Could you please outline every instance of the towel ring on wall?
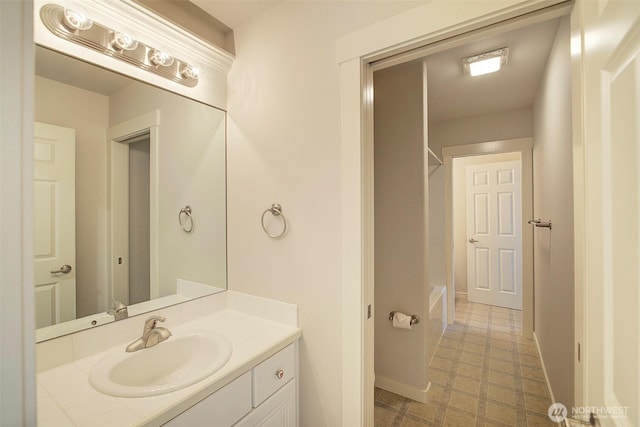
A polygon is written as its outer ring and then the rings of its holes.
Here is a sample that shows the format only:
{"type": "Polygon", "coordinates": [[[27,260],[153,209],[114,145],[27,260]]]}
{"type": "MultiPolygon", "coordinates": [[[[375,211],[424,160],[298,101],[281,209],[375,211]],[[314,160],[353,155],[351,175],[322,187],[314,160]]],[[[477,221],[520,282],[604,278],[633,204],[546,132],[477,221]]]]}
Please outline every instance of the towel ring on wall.
{"type": "Polygon", "coordinates": [[[178,218],[179,224],[182,230],[188,233],[192,233],[194,224],[193,222],[191,206],[187,205],[179,211],[178,218]],[[188,226],[184,224],[188,221],[188,226]]]}
{"type": "Polygon", "coordinates": [[[287,229],[287,220],[282,212],[282,208],[280,204],[273,203],[270,208],[266,209],[262,214],[261,219],[261,224],[263,229],[268,236],[272,238],[278,238],[284,235],[287,229]],[[282,231],[278,234],[271,234],[267,229],[265,225],[265,215],[269,212],[275,217],[282,217],[283,227],[282,231]]]}

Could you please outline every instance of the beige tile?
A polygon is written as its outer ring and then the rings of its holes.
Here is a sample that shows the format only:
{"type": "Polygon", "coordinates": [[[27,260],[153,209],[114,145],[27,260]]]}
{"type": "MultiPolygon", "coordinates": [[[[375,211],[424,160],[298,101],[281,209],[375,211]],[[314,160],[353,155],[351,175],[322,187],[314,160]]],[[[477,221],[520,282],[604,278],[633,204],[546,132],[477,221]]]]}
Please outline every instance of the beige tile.
{"type": "Polygon", "coordinates": [[[486,417],[493,420],[501,422],[505,424],[512,425],[517,425],[517,413],[515,408],[509,406],[503,405],[488,401],[486,405],[486,417]]]}
{"type": "Polygon", "coordinates": [[[519,343],[518,343],[517,347],[519,352],[522,354],[526,354],[536,356],[538,356],[537,347],[536,349],[535,345],[531,345],[528,343],[524,343],[524,341],[523,341],[519,343]]]}
{"type": "Polygon", "coordinates": [[[443,336],[440,341],[439,345],[445,347],[456,349],[461,349],[464,343],[463,341],[462,341],[449,338],[447,336],[443,336]]]}
{"type": "Polygon", "coordinates": [[[443,386],[447,384],[447,381],[449,376],[449,372],[439,370],[430,368],[429,370],[430,374],[430,381],[433,383],[443,385],[443,386]]]}
{"type": "Polygon", "coordinates": [[[536,355],[524,354],[520,354],[519,356],[520,362],[521,364],[531,366],[538,368],[541,368],[541,362],[538,356],[536,355]]]}
{"type": "Polygon", "coordinates": [[[405,418],[403,418],[401,423],[400,426],[403,427],[421,427],[430,426],[430,424],[426,421],[419,421],[407,418],[406,416],[405,418]]]}
{"type": "Polygon", "coordinates": [[[435,420],[436,415],[438,408],[438,404],[429,403],[425,404],[418,402],[412,401],[409,406],[407,413],[413,415],[422,419],[431,421],[435,420]]]}
{"type": "Polygon", "coordinates": [[[375,427],[391,427],[396,416],[396,412],[390,411],[385,408],[376,405],[374,408],[374,423],[375,427]]]}
{"type": "Polygon", "coordinates": [[[548,409],[551,404],[550,399],[540,397],[535,395],[525,394],[525,407],[527,411],[535,412],[543,414],[547,413],[548,409]]]}
{"type": "Polygon", "coordinates": [[[461,359],[460,357],[460,362],[462,362],[481,367],[483,365],[484,357],[483,355],[475,354],[477,353],[466,352],[462,352],[461,359]]]}
{"type": "Polygon", "coordinates": [[[450,427],[469,427],[475,425],[475,417],[469,415],[458,411],[449,409],[446,413],[444,420],[443,426],[450,427]]]}
{"type": "Polygon", "coordinates": [[[512,341],[508,341],[497,339],[491,339],[490,341],[490,345],[492,349],[498,349],[506,351],[512,351],[513,345],[512,341]]]}
{"type": "Polygon", "coordinates": [[[464,376],[458,375],[454,382],[454,389],[461,390],[471,393],[477,396],[479,396],[481,383],[480,380],[464,376]]]}
{"type": "Polygon", "coordinates": [[[537,414],[526,412],[527,427],[557,427],[558,424],[550,420],[548,416],[543,414],[537,414]]]}
{"type": "Polygon", "coordinates": [[[432,382],[427,393],[428,403],[432,405],[438,405],[442,400],[444,392],[444,386],[437,384],[432,382]]]}
{"type": "Polygon", "coordinates": [[[522,378],[523,389],[525,393],[535,395],[546,398],[548,396],[545,382],[541,381],[534,380],[526,378],[522,378]]]}
{"type": "Polygon", "coordinates": [[[514,366],[513,362],[507,361],[501,359],[489,358],[489,368],[492,370],[513,374],[514,370],[514,366]]]}
{"type": "Polygon", "coordinates": [[[476,334],[486,336],[489,332],[486,326],[482,327],[468,327],[467,332],[469,334],[476,334]]]}
{"type": "Polygon", "coordinates": [[[502,372],[490,370],[488,379],[490,383],[505,386],[509,388],[514,388],[514,376],[511,374],[506,374],[502,372]]]}
{"type": "Polygon", "coordinates": [[[480,345],[484,346],[486,343],[486,334],[482,334],[474,333],[472,334],[468,334],[466,338],[465,339],[465,343],[471,343],[480,345]]]}
{"type": "Polygon", "coordinates": [[[476,344],[468,342],[464,344],[463,349],[465,351],[475,353],[481,355],[485,353],[485,345],[483,344],[476,344]]]}
{"type": "Polygon", "coordinates": [[[492,384],[489,384],[487,388],[487,397],[488,399],[503,403],[503,404],[514,405],[516,404],[516,396],[513,389],[511,389],[492,384]]]}
{"type": "Polygon", "coordinates": [[[459,363],[457,371],[458,375],[463,375],[478,379],[481,379],[482,371],[482,367],[468,364],[466,363],[459,363]]]}
{"type": "Polygon", "coordinates": [[[468,412],[474,414],[477,412],[478,401],[478,397],[473,395],[455,390],[453,390],[450,398],[448,404],[448,409],[452,408],[468,412]]]}
{"type": "Polygon", "coordinates": [[[440,346],[438,346],[436,351],[435,353],[435,357],[443,358],[449,360],[453,360],[455,359],[459,352],[453,349],[440,346]]]}
{"type": "Polygon", "coordinates": [[[383,390],[377,399],[378,402],[383,403],[397,410],[400,408],[404,400],[402,396],[383,390]]]}
{"type": "Polygon", "coordinates": [[[494,358],[498,358],[503,360],[510,361],[513,359],[513,353],[510,351],[505,350],[497,348],[491,348],[490,352],[490,356],[494,358]]]}
{"type": "Polygon", "coordinates": [[[496,339],[511,341],[512,340],[511,331],[507,332],[503,332],[493,331],[492,329],[491,338],[496,339]]]}
{"type": "Polygon", "coordinates": [[[534,380],[543,381],[545,380],[543,371],[541,367],[533,367],[526,365],[521,365],[520,368],[522,377],[534,380]]]}
{"type": "Polygon", "coordinates": [[[496,421],[485,419],[483,422],[482,426],[485,427],[513,427],[497,421],[496,421]]]}
{"type": "Polygon", "coordinates": [[[439,357],[434,357],[431,361],[430,365],[428,365],[432,368],[435,368],[440,369],[444,371],[449,371],[451,368],[453,363],[452,360],[439,357]]]}

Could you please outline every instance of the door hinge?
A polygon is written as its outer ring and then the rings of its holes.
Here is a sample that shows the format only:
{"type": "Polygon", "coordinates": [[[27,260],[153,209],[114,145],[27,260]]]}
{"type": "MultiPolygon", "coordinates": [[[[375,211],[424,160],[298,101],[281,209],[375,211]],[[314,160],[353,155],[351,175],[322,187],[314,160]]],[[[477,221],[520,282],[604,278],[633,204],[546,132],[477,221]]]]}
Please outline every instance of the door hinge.
{"type": "Polygon", "coordinates": [[[370,319],[372,314],[372,308],[371,304],[369,304],[367,310],[367,319],[370,319]]]}

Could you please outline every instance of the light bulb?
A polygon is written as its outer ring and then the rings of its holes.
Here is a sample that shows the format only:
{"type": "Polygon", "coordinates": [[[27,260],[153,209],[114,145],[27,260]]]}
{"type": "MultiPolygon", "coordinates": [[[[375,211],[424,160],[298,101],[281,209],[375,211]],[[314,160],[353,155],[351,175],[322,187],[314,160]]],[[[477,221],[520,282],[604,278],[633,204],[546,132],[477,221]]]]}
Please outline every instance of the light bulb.
{"type": "Polygon", "coordinates": [[[131,35],[121,32],[114,32],[113,37],[111,43],[112,47],[117,50],[132,50],[136,49],[138,45],[138,41],[134,39],[131,35]]]}
{"type": "Polygon", "coordinates": [[[200,70],[200,69],[189,64],[184,64],[184,65],[181,71],[181,74],[183,78],[191,78],[197,80],[199,76],[200,70]]]}
{"type": "Polygon", "coordinates": [[[166,52],[156,49],[151,51],[149,59],[154,65],[159,66],[169,66],[173,64],[175,59],[166,52]]]}
{"type": "Polygon", "coordinates": [[[91,28],[93,24],[93,22],[84,11],[74,8],[75,9],[64,8],[64,24],[69,28],[73,30],[87,30],[91,28]]]}

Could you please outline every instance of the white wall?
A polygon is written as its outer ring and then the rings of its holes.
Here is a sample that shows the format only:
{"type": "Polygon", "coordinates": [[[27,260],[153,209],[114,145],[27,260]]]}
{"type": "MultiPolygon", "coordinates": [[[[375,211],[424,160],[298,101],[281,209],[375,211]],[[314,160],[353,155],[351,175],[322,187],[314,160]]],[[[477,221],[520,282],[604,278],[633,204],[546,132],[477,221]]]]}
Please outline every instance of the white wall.
{"type": "Polygon", "coordinates": [[[427,373],[426,339],[428,335],[429,271],[428,257],[429,215],[428,173],[425,145],[424,69],[422,63],[409,63],[374,73],[375,237],[375,370],[377,386],[405,397],[420,396],[426,403],[427,373]],[[400,311],[408,315],[417,314],[423,321],[410,331],[393,328],[388,318],[391,311],[400,311]]]}
{"type": "Polygon", "coordinates": [[[339,67],[336,62],[336,40],[340,36],[412,6],[405,2],[284,2],[254,19],[234,29],[237,55],[229,76],[229,131],[228,179],[229,289],[298,304],[303,335],[300,354],[301,370],[301,426],[341,426],[342,324],[341,150],[340,95],[339,67]],[[290,223],[290,232],[283,238],[275,240],[267,237],[260,227],[260,214],[274,202],[280,202],[290,223]]]}
{"type": "Polygon", "coordinates": [[[176,278],[212,285],[219,288],[225,288],[226,267],[225,156],[225,112],[166,91],[142,83],[133,83],[110,96],[110,125],[114,125],[152,111],[160,110],[159,146],[158,151],[158,213],[159,279],[160,297],[176,293],[176,278]],[[193,233],[182,232],[178,222],[178,211],[187,205],[191,205],[194,224],[193,233]]]}
{"type": "Polygon", "coordinates": [[[467,242],[469,237],[467,234],[467,207],[466,184],[466,166],[488,163],[516,160],[522,160],[519,152],[513,153],[506,153],[456,158],[453,161],[453,170],[452,174],[453,182],[452,193],[453,211],[453,233],[454,255],[454,281],[456,293],[467,293],[467,242]]]}
{"type": "Polygon", "coordinates": [[[107,206],[107,184],[106,180],[107,164],[106,130],[108,126],[108,96],[75,87],[37,76],[35,80],[35,105],[34,112],[36,121],[76,129],[76,263],[73,267],[76,272],[76,313],[78,318],[104,311],[109,307],[107,273],[108,269],[107,206]]]}
{"type": "Polygon", "coordinates": [[[445,179],[446,177],[444,165],[437,164],[428,166],[429,222],[429,238],[428,261],[429,265],[428,280],[430,285],[441,286],[446,286],[446,252],[445,219],[445,179]]]}
{"type": "Polygon", "coordinates": [[[573,270],[574,262],[573,229],[572,132],[570,47],[569,36],[569,17],[564,17],[560,24],[554,45],[549,57],[544,76],[536,95],[534,107],[534,217],[552,221],[553,229],[539,228],[535,230],[534,246],[535,278],[535,331],[556,401],[570,407],[574,402],[573,386],[574,382],[574,279],[573,270]]]}
{"type": "Polygon", "coordinates": [[[460,119],[435,122],[429,122],[429,147],[440,157],[442,147],[493,141],[531,137],[533,130],[532,125],[533,121],[531,109],[521,109],[460,119]]]}

